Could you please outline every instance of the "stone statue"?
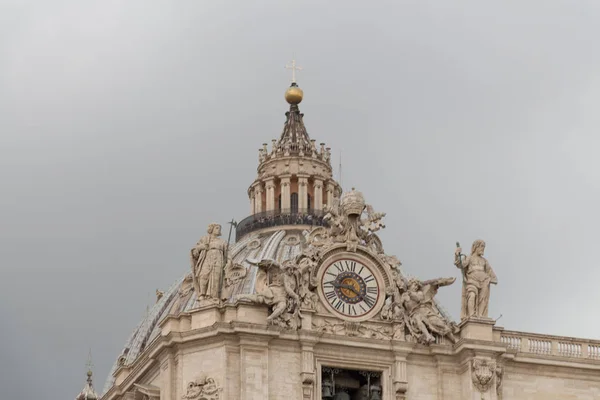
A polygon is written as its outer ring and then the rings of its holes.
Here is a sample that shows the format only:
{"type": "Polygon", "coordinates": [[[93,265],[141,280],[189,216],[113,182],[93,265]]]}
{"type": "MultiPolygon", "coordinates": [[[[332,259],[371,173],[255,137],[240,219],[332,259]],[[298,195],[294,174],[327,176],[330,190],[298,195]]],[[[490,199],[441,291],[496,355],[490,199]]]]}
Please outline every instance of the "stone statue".
{"type": "Polygon", "coordinates": [[[461,320],[465,319],[471,316],[487,318],[491,284],[497,284],[497,278],[492,268],[488,262],[484,257],[485,243],[483,240],[477,240],[473,242],[470,256],[462,256],[458,242],[455,254],[455,264],[457,268],[461,269],[463,277],[462,299],[461,310],[461,320]]]}
{"type": "Polygon", "coordinates": [[[219,294],[222,274],[226,265],[227,241],[220,239],[221,231],[221,225],[214,223],[209,225],[207,231],[208,235],[202,237],[191,251],[191,264],[193,276],[193,281],[198,300],[211,299],[219,299],[219,294]]]}
{"type": "Polygon", "coordinates": [[[434,297],[437,293],[438,287],[447,286],[454,282],[456,278],[441,278],[422,282],[413,278],[407,283],[398,271],[392,270],[392,284],[385,290],[388,297],[386,304],[383,308],[381,314],[381,319],[395,322],[397,326],[393,337],[403,340],[406,335],[425,345],[436,341],[432,332],[444,337],[448,337],[452,342],[456,342],[454,334],[457,329],[455,325],[444,318],[434,304],[434,297]]]}
{"type": "Polygon", "coordinates": [[[241,300],[247,300],[256,303],[269,305],[272,311],[267,318],[267,323],[281,326],[286,328],[297,329],[299,326],[299,319],[302,318],[300,311],[301,300],[299,294],[299,286],[294,263],[290,260],[285,261],[282,265],[272,260],[263,260],[259,261],[247,259],[248,263],[256,265],[259,269],[259,275],[257,278],[257,293],[249,295],[242,295],[237,298],[241,300]]]}
{"type": "Polygon", "coordinates": [[[454,344],[456,341],[454,334],[457,328],[453,324],[446,321],[434,305],[433,299],[439,287],[443,286],[447,286],[455,282],[455,278],[440,278],[423,282],[416,279],[411,279],[407,286],[407,291],[402,294],[402,304],[406,311],[407,317],[407,327],[410,334],[422,343],[434,343],[435,339],[431,332],[435,333],[443,337],[448,337],[454,344]]]}
{"type": "Polygon", "coordinates": [[[290,329],[299,329],[302,316],[300,308],[314,310],[318,302],[318,296],[315,292],[317,285],[315,274],[319,252],[313,248],[305,248],[303,252],[291,260],[287,260],[280,264],[272,260],[263,260],[259,261],[248,259],[249,263],[255,265],[259,268],[256,285],[257,293],[249,295],[242,295],[237,298],[270,306],[271,312],[267,318],[267,323],[290,329]]]}

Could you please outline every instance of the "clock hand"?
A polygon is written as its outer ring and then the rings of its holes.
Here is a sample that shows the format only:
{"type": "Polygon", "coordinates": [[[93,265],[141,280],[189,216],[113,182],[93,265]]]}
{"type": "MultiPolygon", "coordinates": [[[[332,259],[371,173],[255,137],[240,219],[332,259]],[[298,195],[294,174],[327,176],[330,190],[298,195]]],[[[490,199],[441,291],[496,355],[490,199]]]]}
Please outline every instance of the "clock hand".
{"type": "Polygon", "coordinates": [[[353,292],[358,296],[360,295],[359,293],[353,286],[339,283],[333,282],[332,281],[332,285],[336,288],[341,288],[349,290],[353,292]]]}

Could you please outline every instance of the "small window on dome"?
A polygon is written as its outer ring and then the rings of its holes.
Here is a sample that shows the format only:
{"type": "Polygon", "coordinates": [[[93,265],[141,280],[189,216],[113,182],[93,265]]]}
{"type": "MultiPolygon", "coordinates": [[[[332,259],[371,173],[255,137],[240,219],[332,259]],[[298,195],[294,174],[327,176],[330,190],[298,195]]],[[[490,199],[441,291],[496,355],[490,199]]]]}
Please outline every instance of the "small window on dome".
{"type": "Polygon", "coordinates": [[[298,213],[298,193],[292,193],[290,198],[291,202],[290,201],[291,207],[291,213],[298,213]]]}

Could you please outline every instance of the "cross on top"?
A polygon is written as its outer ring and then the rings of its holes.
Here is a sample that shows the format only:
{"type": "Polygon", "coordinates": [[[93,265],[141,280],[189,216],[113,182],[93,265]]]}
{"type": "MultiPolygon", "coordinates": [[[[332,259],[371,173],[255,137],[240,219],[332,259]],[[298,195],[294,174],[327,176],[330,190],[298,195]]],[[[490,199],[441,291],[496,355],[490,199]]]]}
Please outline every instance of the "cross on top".
{"type": "Polygon", "coordinates": [[[290,64],[286,64],[285,68],[287,69],[291,69],[292,71],[292,83],[296,83],[296,71],[299,71],[303,69],[303,68],[296,65],[296,63],[295,59],[293,59],[290,64]]]}
{"type": "Polygon", "coordinates": [[[88,369],[88,371],[92,371],[91,370],[94,366],[92,362],[92,356],[91,349],[89,350],[88,359],[86,365],[86,366],[88,369]]]}

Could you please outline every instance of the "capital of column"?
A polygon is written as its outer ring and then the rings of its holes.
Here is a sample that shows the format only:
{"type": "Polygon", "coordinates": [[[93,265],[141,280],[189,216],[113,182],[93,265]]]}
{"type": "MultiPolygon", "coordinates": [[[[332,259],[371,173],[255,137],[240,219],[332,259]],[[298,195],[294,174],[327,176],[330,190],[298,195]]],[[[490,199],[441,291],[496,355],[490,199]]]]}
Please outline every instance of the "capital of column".
{"type": "Polygon", "coordinates": [[[276,185],[275,184],[274,179],[275,179],[274,177],[270,177],[265,180],[265,187],[267,190],[270,189],[274,189],[276,185]]]}

